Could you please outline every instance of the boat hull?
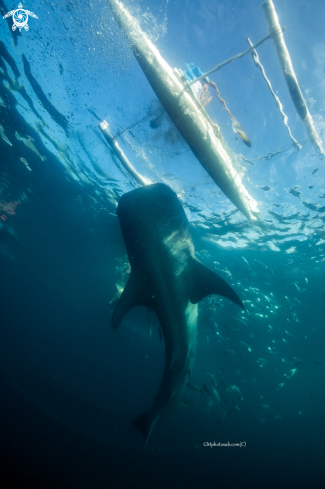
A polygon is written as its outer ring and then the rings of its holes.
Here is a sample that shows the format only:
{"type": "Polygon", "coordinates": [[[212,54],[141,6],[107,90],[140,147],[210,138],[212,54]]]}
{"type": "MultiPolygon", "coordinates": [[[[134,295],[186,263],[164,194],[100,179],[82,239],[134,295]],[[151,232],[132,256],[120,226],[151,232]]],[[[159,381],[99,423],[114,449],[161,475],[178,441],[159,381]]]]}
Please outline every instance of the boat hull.
{"type": "Polygon", "coordinates": [[[139,64],[161,103],[171,119],[199,161],[220,189],[239,210],[249,219],[255,219],[258,211],[256,201],[251,197],[242,183],[242,175],[235,167],[234,158],[224,141],[217,124],[213,123],[204,109],[194,95],[182,72],[172,69],[160,54],[158,50],[141,29],[136,19],[132,17],[126,8],[118,0],[108,0],[116,19],[121,27],[139,64]]]}

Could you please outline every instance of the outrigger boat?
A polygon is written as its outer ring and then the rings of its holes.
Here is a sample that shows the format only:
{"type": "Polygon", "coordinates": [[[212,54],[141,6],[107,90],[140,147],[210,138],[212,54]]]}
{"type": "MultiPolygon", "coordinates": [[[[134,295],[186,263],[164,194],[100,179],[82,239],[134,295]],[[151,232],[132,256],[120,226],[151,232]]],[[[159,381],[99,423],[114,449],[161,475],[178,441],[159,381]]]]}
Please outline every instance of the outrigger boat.
{"type": "Polygon", "coordinates": [[[108,0],[115,17],[129,42],[131,48],[145,75],[167,113],[194,154],[213,180],[234,205],[249,219],[255,219],[258,214],[257,202],[252,198],[242,183],[242,175],[235,165],[235,157],[228,148],[222,136],[218,125],[212,121],[194,94],[182,71],[177,69],[173,70],[160,54],[158,50],[141,29],[137,21],[118,0],[108,0]]]}
{"type": "MultiPolygon", "coordinates": [[[[251,52],[255,63],[259,66],[278,107],[284,123],[295,146],[300,150],[301,146],[292,135],[281,103],[273,90],[270,82],[266,77],[264,69],[259,61],[255,48],[268,39],[273,39],[279,59],[293,103],[306,128],[308,136],[320,155],[325,155],[321,140],[317,132],[297,80],[283,35],[285,28],[281,28],[272,0],[268,0],[262,5],[269,29],[269,34],[255,44],[248,39],[250,46],[247,50],[224,61],[200,76],[188,81],[181,70],[171,68],[156,48],[141,29],[137,21],[128,11],[119,0],[108,0],[117,21],[121,27],[139,64],[161,103],[171,119],[199,161],[222,191],[239,210],[249,219],[255,219],[258,215],[257,203],[248,192],[242,183],[242,177],[239,166],[236,162],[236,155],[230,151],[223,138],[217,124],[211,120],[192,90],[201,79],[207,81],[207,76],[251,52]]],[[[103,121],[100,125],[114,151],[116,139],[110,135],[107,122],[103,121]]],[[[250,142],[243,131],[238,132],[238,122],[235,129],[244,142],[250,146],[250,142]]],[[[132,174],[128,169],[133,166],[119,157],[119,153],[115,151],[124,167],[132,174]]],[[[234,123],[234,116],[229,112],[234,123]]],[[[143,183],[137,178],[138,183],[143,183]]]]}

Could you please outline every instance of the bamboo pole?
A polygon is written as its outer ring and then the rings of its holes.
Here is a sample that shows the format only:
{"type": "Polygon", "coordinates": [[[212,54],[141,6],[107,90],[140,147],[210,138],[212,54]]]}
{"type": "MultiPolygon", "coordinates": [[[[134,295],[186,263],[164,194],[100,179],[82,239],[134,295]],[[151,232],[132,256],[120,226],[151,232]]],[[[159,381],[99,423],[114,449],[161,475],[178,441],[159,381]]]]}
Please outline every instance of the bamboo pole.
{"type": "Polygon", "coordinates": [[[293,102],[299,115],[304,123],[306,127],[309,138],[320,154],[325,154],[322,143],[314,126],[313,121],[299,86],[292,64],[291,60],[284,38],[279,22],[277,14],[272,0],[267,0],[262,7],[269,27],[270,33],[273,37],[274,43],[290,94],[293,102]]]}
{"type": "Polygon", "coordinates": [[[189,82],[190,85],[198,81],[203,79],[209,75],[215,72],[220,70],[220,69],[236,60],[241,58],[248,54],[254,49],[259,46],[267,40],[271,38],[274,34],[269,34],[260,40],[254,45],[245,51],[234,56],[220,63],[214,67],[214,68],[189,82]]]}
{"type": "MultiPolygon", "coordinates": [[[[266,82],[270,91],[274,98],[277,107],[281,114],[283,122],[287,129],[290,137],[293,142],[293,143],[300,151],[301,147],[301,146],[298,142],[293,136],[291,132],[290,128],[288,124],[288,118],[286,114],[284,112],[282,104],[279,98],[276,94],[273,89],[270,81],[267,77],[264,68],[259,59],[259,57],[255,49],[253,49],[251,53],[254,61],[256,65],[261,69],[262,75],[266,82]]],[[[247,41],[252,47],[253,45],[249,38],[247,38],[247,41]]]]}
{"type": "Polygon", "coordinates": [[[134,168],[127,158],[114,137],[113,138],[110,132],[108,123],[104,119],[99,126],[105,138],[111,147],[121,163],[126,171],[130,174],[137,183],[143,186],[148,185],[153,183],[153,182],[139,174],[134,168]]]}

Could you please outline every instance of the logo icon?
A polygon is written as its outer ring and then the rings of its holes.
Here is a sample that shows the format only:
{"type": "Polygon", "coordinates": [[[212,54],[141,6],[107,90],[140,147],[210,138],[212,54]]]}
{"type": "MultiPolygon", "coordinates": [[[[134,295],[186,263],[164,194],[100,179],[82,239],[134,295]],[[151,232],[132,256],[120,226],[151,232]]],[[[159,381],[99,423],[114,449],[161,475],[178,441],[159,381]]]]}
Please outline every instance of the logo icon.
{"type": "Polygon", "coordinates": [[[11,16],[13,17],[13,21],[12,30],[14,31],[18,28],[20,32],[23,27],[27,32],[29,30],[28,21],[28,16],[38,19],[38,17],[32,12],[28,10],[23,9],[23,6],[20,2],[17,10],[14,10],[9,12],[3,16],[4,19],[9,17],[11,16]]]}

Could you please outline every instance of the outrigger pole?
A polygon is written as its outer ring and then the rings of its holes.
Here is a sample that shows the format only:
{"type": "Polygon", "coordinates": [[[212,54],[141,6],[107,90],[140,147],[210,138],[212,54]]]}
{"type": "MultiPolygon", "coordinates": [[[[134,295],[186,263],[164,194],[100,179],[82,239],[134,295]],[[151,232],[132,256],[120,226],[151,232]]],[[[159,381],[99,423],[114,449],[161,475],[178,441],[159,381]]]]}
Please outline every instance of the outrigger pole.
{"type": "MultiPolygon", "coordinates": [[[[273,32],[271,33],[260,40],[254,45],[247,49],[247,50],[232,57],[215,66],[214,68],[198,77],[190,81],[189,85],[195,84],[194,83],[203,79],[209,75],[219,70],[225,66],[243,57],[248,54],[254,49],[259,46],[267,40],[273,37],[273,36],[277,33],[273,32]]],[[[283,31],[282,30],[280,26],[279,27],[281,33],[283,31]]]]}
{"type": "Polygon", "coordinates": [[[137,183],[143,186],[148,185],[153,183],[152,181],[144,177],[138,173],[129,161],[120,147],[115,138],[111,135],[107,121],[103,120],[99,125],[100,128],[106,140],[109,144],[118,158],[121,163],[126,171],[130,174],[137,183]]]}
{"type": "MultiPolygon", "coordinates": [[[[198,81],[219,70],[225,66],[252,52],[255,63],[257,59],[255,49],[267,40],[272,38],[274,42],[279,59],[292,100],[298,113],[306,127],[309,138],[320,154],[325,155],[321,140],[314,126],[313,121],[301,91],[294,71],[289,53],[285,43],[283,34],[285,27],[281,28],[275,8],[272,0],[267,0],[262,6],[268,25],[270,31],[269,35],[263,38],[254,45],[249,41],[250,45],[249,49],[230,58],[218,64],[214,68],[189,82],[189,86],[198,81]]],[[[298,149],[300,149],[299,144],[292,136],[287,123],[287,118],[280,108],[281,102],[277,98],[276,102],[288,130],[291,138],[298,149]]],[[[270,84],[265,75],[265,78],[273,94],[270,84]]]]}
{"type": "Polygon", "coordinates": [[[279,22],[277,14],[272,0],[267,0],[262,6],[268,25],[270,32],[270,34],[273,38],[275,46],[288,88],[293,102],[299,115],[304,123],[306,127],[309,138],[318,150],[320,154],[325,154],[322,144],[317,132],[314,127],[313,121],[299,86],[292,64],[290,57],[279,22]]]}

